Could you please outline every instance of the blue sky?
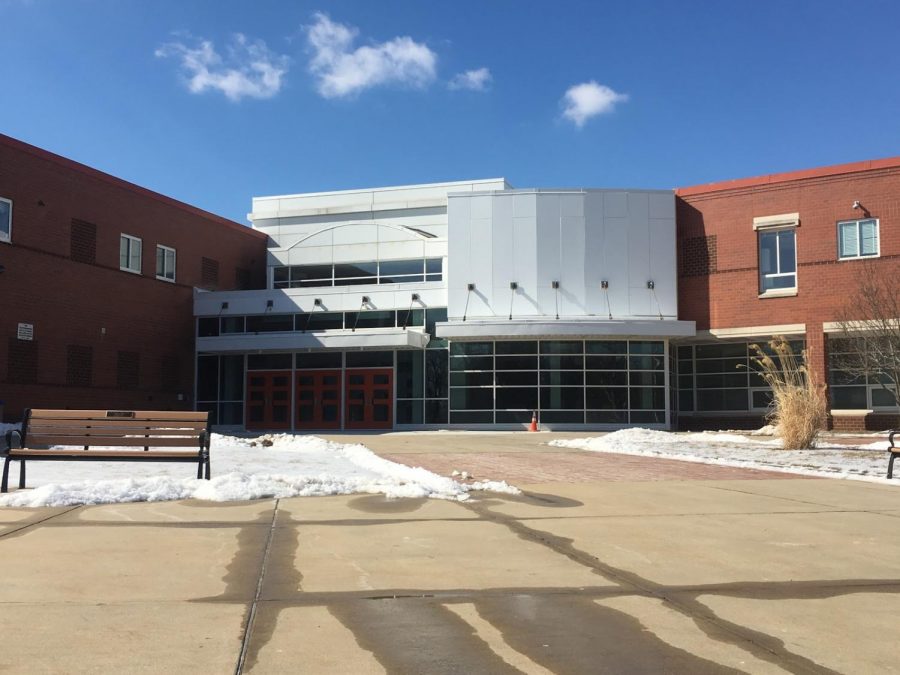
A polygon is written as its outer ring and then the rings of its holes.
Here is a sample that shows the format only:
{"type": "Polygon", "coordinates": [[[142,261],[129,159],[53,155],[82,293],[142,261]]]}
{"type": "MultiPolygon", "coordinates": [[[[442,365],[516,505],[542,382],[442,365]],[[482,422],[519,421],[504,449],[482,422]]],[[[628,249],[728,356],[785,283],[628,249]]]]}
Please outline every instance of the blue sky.
{"type": "Polygon", "coordinates": [[[503,176],[517,187],[672,187],[900,154],[900,50],[895,49],[900,7],[896,2],[556,2],[494,1],[324,2],[124,0],[0,0],[1,132],[244,223],[251,196],[503,176]]]}

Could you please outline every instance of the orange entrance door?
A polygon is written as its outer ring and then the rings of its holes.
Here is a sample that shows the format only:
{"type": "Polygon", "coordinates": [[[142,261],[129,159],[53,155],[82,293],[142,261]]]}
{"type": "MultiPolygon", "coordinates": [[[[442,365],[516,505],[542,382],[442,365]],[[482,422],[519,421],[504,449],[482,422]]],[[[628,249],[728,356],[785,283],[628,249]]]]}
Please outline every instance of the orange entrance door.
{"type": "Polygon", "coordinates": [[[282,371],[249,371],[247,377],[247,414],[246,429],[251,430],[272,430],[291,429],[291,373],[282,371]]]}
{"type": "Polygon", "coordinates": [[[359,369],[348,369],[345,374],[345,389],[346,395],[345,412],[345,429],[390,429],[393,425],[393,370],[389,368],[361,368],[359,369]]]}
{"type": "Polygon", "coordinates": [[[341,375],[339,370],[325,370],[315,371],[309,370],[296,372],[296,412],[295,425],[297,429],[335,429],[340,428],[341,389],[341,375]]]}

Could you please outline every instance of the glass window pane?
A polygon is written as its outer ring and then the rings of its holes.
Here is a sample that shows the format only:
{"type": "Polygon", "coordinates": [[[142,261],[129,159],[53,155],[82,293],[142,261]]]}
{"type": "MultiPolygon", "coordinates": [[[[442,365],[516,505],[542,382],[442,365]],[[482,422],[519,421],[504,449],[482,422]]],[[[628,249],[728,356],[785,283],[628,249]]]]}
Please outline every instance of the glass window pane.
{"type": "Polygon", "coordinates": [[[481,372],[467,372],[455,371],[450,374],[450,386],[489,386],[493,385],[493,373],[489,371],[481,372]]]}
{"type": "Polygon", "coordinates": [[[453,342],[450,347],[450,355],[488,355],[493,354],[493,342],[453,342]]]}
{"type": "Polygon", "coordinates": [[[543,370],[582,370],[584,366],[584,357],[580,355],[542,355],[540,358],[540,368],[543,370]]]}
{"type": "Polygon", "coordinates": [[[360,262],[350,264],[346,263],[334,265],[334,275],[335,279],[354,277],[375,277],[377,274],[377,262],[372,261],[370,262],[360,262]]]}
{"type": "Polygon", "coordinates": [[[632,387],[629,389],[630,407],[633,409],[665,409],[665,389],[656,387],[632,387]]]}
{"type": "Polygon", "coordinates": [[[517,409],[536,410],[538,402],[538,392],[537,388],[519,388],[511,387],[496,390],[496,405],[497,409],[517,409]]]}
{"type": "Polygon", "coordinates": [[[299,369],[340,369],[342,365],[342,354],[339,352],[334,352],[320,351],[322,352],[300,353],[296,354],[295,359],[295,366],[299,369]]]}
{"type": "Polygon", "coordinates": [[[443,398],[447,397],[448,385],[448,354],[446,350],[426,350],[425,360],[426,376],[426,398],[443,398]]]}
{"type": "Polygon", "coordinates": [[[579,354],[583,353],[584,345],[583,341],[540,341],[540,354],[579,354]]]}
{"type": "Polygon", "coordinates": [[[244,397],[244,355],[225,355],[221,357],[220,365],[221,369],[219,400],[224,401],[241,401],[244,397]]]}
{"type": "Polygon", "coordinates": [[[831,388],[831,407],[834,409],[866,409],[868,405],[865,385],[856,387],[835,387],[831,388]]]}
{"type": "Polygon", "coordinates": [[[571,410],[584,408],[584,389],[581,387],[541,387],[540,394],[541,410],[554,409],[564,409],[571,410]]]}
{"type": "Polygon", "coordinates": [[[423,400],[398,400],[396,403],[396,420],[398,424],[419,424],[423,423],[423,400]]]}
{"type": "Polygon", "coordinates": [[[778,272],[777,265],[777,232],[759,232],[759,270],[762,275],[774,274],[778,272]]]}
{"type": "Polygon", "coordinates": [[[297,317],[297,329],[301,330],[305,330],[313,332],[336,329],[342,329],[344,326],[344,318],[342,313],[338,312],[313,312],[307,315],[301,315],[297,317]]]}
{"type": "Polygon", "coordinates": [[[448,403],[446,399],[441,400],[425,400],[425,424],[446,424],[448,420],[448,403]]]}
{"type": "Polygon", "coordinates": [[[584,374],[581,370],[565,371],[544,371],[540,373],[540,385],[566,385],[570,386],[583,384],[583,378],[584,374]]]}
{"type": "Polygon", "coordinates": [[[299,265],[290,267],[290,277],[291,281],[301,281],[314,279],[317,280],[330,280],[332,277],[332,267],[329,263],[328,265],[299,265]]]}
{"type": "Polygon", "coordinates": [[[496,355],[502,355],[533,354],[537,354],[537,341],[509,341],[507,342],[496,342],[496,355]]]}
{"type": "Polygon", "coordinates": [[[660,341],[629,341],[629,354],[664,354],[664,343],[660,341]]]}
{"type": "Polygon", "coordinates": [[[878,224],[875,219],[860,221],[860,256],[868,256],[877,255],[878,251],[878,224]]]}
{"type": "Polygon", "coordinates": [[[593,356],[589,355],[585,357],[586,359],[586,368],[589,370],[627,370],[627,356],[623,355],[613,355],[593,356]]]}
{"type": "Polygon", "coordinates": [[[496,372],[496,382],[498,386],[510,386],[533,385],[537,385],[538,375],[537,370],[521,370],[523,371],[496,372]]]}
{"type": "Polygon", "coordinates": [[[293,315],[287,314],[268,314],[266,315],[256,315],[246,317],[246,332],[273,332],[292,331],[294,326],[293,315]]]}
{"type": "Polygon", "coordinates": [[[285,266],[273,267],[273,281],[275,284],[288,282],[290,280],[289,276],[289,268],[285,266]]]}
{"type": "Polygon", "coordinates": [[[849,222],[839,224],[839,248],[841,257],[853,257],[858,255],[858,230],[856,222],[849,222]]]}
{"type": "Polygon", "coordinates": [[[198,337],[210,337],[219,335],[219,322],[217,318],[213,317],[209,317],[207,318],[202,318],[198,319],[198,337]]]}
{"type": "Polygon", "coordinates": [[[391,351],[375,351],[367,352],[346,352],[346,364],[347,368],[356,367],[392,367],[394,364],[394,353],[391,351]]]}
{"type": "Polygon", "coordinates": [[[893,391],[884,389],[879,386],[872,388],[871,393],[873,407],[895,407],[897,404],[893,391]]]}
{"type": "Polygon", "coordinates": [[[629,344],[625,341],[587,341],[585,344],[585,351],[589,354],[627,354],[629,344]]]}
{"type": "Polygon", "coordinates": [[[493,410],[493,398],[494,392],[493,388],[451,388],[450,393],[450,406],[451,410],[493,410]]]}
{"type": "Polygon", "coordinates": [[[11,207],[9,202],[7,201],[0,200],[0,239],[8,240],[10,236],[11,224],[11,207]]]}
{"type": "MultiPolygon", "coordinates": [[[[403,260],[381,261],[378,266],[378,271],[380,278],[389,277],[397,275],[417,275],[421,276],[423,273],[423,259],[414,259],[412,260],[403,260]]],[[[383,278],[382,283],[387,283],[383,278]]],[[[354,276],[364,276],[362,275],[351,275],[354,276]]]]}
{"type": "Polygon", "coordinates": [[[237,316],[233,317],[221,317],[221,332],[224,334],[228,334],[241,333],[245,332],[245,317],[241,316],[237,316]]]}
{"type": "Polygon", "coordinates": [[[624,409],[628,409],[628,389],[624,387],[589,387],[586,388],[586,407],[590,409],[605,409],[609,410],[624,409]]]}
{"type": "Polygon", "coordinates": [[[219,356],[199,356],[197,360],[197,401],[213,401],[217,399],[219,356]]]}
{"type": "Polygon", "coordinates": [[[696,394],[696,405],[698,411],[731,411],[740,410],[744,411],[748,410],[749,400],[748,389],[716,389],[714,390],[698,390],[696,394]]]}
{"type": "Polygon", "coordinates": [[[493,371],[493,357],[489,356],[466,356],[464,357],[452,357],[450,360],[450,369],[454,371],[461,370],[482,370],[493,371]]]}
{"type": "MultiPolygon", "coordinates": [[[[588,385],[609,386],[624,386],[628,384],[628,371],[588,371],[586,374],[586,382],[588,385]]],[[[651,371],[646,374],[654,374],[651,371]]]]}
{"type": "Polygon", "coordinates": [[[416,350],[401,350],[397,352],[396,380],[397,398],[424,398],[424,352],[416,350]]]}
{"type": "Polygon", "coordinates": [[[779,272],[784,273],[796,272],[795,232],[793,229],[778,232],[779,242],[779,272]]]}
{"type": "Polygon", "coordinates": [[[511,356],[496,356],[496,370],[528,370],[537,371],[538,357],[535,355],[515,355],[511,356]]]}

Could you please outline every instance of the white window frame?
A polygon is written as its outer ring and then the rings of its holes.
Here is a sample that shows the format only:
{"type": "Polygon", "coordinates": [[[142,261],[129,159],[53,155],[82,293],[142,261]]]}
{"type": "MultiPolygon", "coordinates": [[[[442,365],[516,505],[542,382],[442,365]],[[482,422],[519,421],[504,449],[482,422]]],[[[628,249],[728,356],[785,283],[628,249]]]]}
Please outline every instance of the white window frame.
{"type": "Polygon", "coordinates": [[[9,217],[7,225],[8,230],[5,234],[1,228],[0,230],[0,242],[4,242],[11,243],[13,204],[12,200],[6,198],[0,197],[0,201],[8,205],[9,209],[9,217]]]}
{"type": "Polygon", "coordinates": [[[837,246],[838,260],[854,260],[876,258],[880,257],[880,222],[878,218],[861,218],[863,219],[838,221],[836,226],[837,238],[837,246]],[[855,255],[841,255],[841,229],[843,225],[855,224],[857,232],[857,251],[855,255]],[[876,233],[876,250],[874,254],[864,255],[861,252],[861,244],[862,240],[861,233],[861,223],[870,221],[875,223],[876,233]]]}
{"type": "Polygon", "coordinates": [[[157,258],[157,271],[161,252],[163,256],[163,275],[156,274],[156,279],[172,283],[174,283],[176,279],[177,259],[177,252],[174,248],[159,244],[156,245],[157,258]],[[166,275],[167,270],[165,263],[165,254],[171,251],[172,257],[172,262],[171,277],[166,275]]]}
{"type": "Polygon", "coordinates": [[[758,280],[759,286],[759,297],[769,297],[783,295],[796,295],[798,287],[798,275],[796,226],[790,226],[758,228],[757,233],[758,280]],[[794,272],[779,272],[768,274],[762,274],[760,257],[761,249],[761,238],[766,234],[776,234],[776,243],[775,261],[777,269],[781,270],[780,247],[780,239],[777,235],[786,231],[792,232],[794,237],[794,272]],[[790,287],[763,289],[763,278],[770,278],[789,277],[794,276],[794,285],[790,287]]]}
{"type": "Polygon", "coordinates": [[[141,274],[143,251],[142,239],[125,233],[120,233],[120,270],[136,274],[141,274]],[[127,257],[127,266],[123,266],[121,262],[121,243],[124,239],[129,242],[127,257]],[[133,267],[134,259],[132,248],[132,242],[137,242],[140,246],[140,253],[137,258],[137,268],[133,267]]]}

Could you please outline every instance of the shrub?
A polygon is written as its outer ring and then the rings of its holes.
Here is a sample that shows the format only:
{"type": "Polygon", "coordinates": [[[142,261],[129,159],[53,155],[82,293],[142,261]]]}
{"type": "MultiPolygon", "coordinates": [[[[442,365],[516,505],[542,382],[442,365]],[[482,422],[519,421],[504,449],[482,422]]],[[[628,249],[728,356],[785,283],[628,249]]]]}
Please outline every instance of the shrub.
{"type": "Polygon", "coordinates": [[[805,349],[798,358],[785,337],[776,336],[768,344],[769,350],[754,344],[750,347],[756,352],[756,356],[751,356],[751,360],[757,367],[761,375],[773,391],[773,400],[766,418],[768,422],[776,426],[784,449],[804,449],[813,447],[819,433],[826,426],[826,402],[824,386],[819,383],[815,373],[807,367],[807,351],[805,349]]]}

